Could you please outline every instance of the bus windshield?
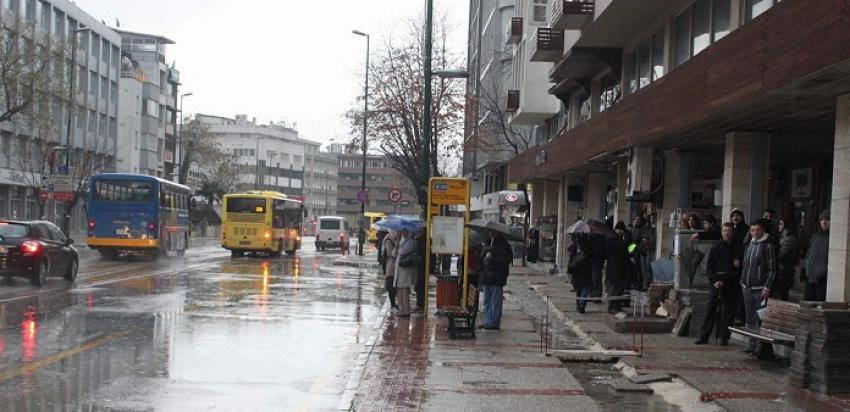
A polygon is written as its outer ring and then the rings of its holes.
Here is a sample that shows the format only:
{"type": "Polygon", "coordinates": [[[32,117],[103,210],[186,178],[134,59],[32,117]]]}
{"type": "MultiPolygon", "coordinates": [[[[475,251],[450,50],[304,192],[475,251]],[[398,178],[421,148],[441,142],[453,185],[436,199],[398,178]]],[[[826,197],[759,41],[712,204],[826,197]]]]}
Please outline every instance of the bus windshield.
{"type": "Polygon", "coordinates": [[[95,184],[95,189],[93,195],[93,200],[119,201],[136,202],[150,202],[152,199],[152,186],[150,182],[129,180],[98,180],[95,184]]]}
{"type": "Polygon", "coordinates": [[[249,198],[229,197],[227,200],[227,213],[265,213],[266,200],[261,198],[249,198]]]}

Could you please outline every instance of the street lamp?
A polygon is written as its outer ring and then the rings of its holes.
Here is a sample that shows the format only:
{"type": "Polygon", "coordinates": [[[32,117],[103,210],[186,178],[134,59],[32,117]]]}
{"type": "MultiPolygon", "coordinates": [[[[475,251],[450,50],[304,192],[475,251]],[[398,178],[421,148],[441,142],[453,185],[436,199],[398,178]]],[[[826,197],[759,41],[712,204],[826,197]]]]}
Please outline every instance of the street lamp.
{"type": "MultiPolygon", "coordinates": [[[[180,173],[183,165],[183,158],[182,141],[183,119],[183,98],[191,96],[194,94],[192,92],[188,92],[180,95],[179,107],[178,111],[179,111],[180,120],[178,137],[177,148],[175,148],[175,160],[179,160],[178,162],[174,162],[178,165],[177,175],[178,173],[178,183],[183,184],[187,183],[179,180],[183,179],[180,173]],[[179,158],[178,155],[178,147],[179,149],[179,158]]],[[[188,169],[187,172],[188,175],[188,169]]]]}
{"type": "Polygon", "coordinates": [[[430,176],[431,123],[432,79],[433,74],[431,69],[432,57],[433,0],[426,0],[426,16],[424,62],[424,89],[423,98],[424,102],[423,113],[422,142],[420,190],[419,196],[420,212],[423,219],[427,217],[428,208],[427,201],[427,187],[430,176]]]}
{"type": "MultiPolygon", "coordinates": [[[[363,32],[353,29],[352,33],[359,36],[365,37],[366,41],[366,58],[365,75],[364,98],[363,126],[362,149],[362,162],[361,185],[361,192],[365,194],[366,188],[366,173],[367,151],[367,133],[368,111],[368,96],[369,74],[369,48],[370,36],[363,32]]],[[[364,254],[365,234],[365,203],[366,199],[362,199],[360,207],[360,213],[358,237],[358,249],[357,253],[362,256],[364,254]]]]}
{"type": "MultiPolygon", "coordinates": [[[[72,55],[70,73],[70,78],[68,98],[68,113],[66,135],[64,170],[63,174],[70,174],[71,131],[73,114],[76,103],[74,95],[76,79],[77,51],[78,46],[77,35],[83,32],[89,32],[91,28],[83,27],[72,29],[72,55]]],[[[67,204],[62,225],[62,230],[67,235],[70,229],[70,210],[67,204]]]]}

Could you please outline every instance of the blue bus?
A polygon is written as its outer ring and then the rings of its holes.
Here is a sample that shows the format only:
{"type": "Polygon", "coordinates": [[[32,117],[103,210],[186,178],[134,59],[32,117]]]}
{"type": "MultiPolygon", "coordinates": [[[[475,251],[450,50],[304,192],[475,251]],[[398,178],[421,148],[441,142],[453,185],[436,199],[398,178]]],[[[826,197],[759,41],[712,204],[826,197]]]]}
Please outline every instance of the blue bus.
{"type": "Polygon", "coordinates": [[[104,259],[111,260],[122,254],[138,253],[153,256],[164,255],[173,250],[179,255],[183,255],[188,248],[189,240],[189,206],[191,195],[191,188],[149,175],[108,173],[95,176],[91,179],[88,196],[88,222],[87,245],[91,248],[99,251],[104,259]]]}

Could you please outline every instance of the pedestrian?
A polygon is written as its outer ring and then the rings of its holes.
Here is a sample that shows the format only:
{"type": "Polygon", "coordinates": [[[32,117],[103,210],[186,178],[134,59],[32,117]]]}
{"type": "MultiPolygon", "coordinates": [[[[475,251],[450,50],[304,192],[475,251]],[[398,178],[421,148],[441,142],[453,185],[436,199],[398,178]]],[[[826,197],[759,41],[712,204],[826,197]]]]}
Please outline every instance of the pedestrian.
{"type": "Polygon", "coordinates": [[[701,345],[707,343],[713,331],[721,345],[727,345],[730,335],[728,328],[731,324],[736,310],[737,296],[741,265],[740,254],[741,249],[734,243],[734,231],[732,222],[723,223],[721,234],[722,240],[716,243],[710,251],[706,265],[706,269],[711,287],[709,298],[707,304],[706,315],[701,330],[700,338],[694,344],[701,345]]]}
{"type": "Polygon", "coordinates": [[[397,295],[398,315],[402,317],[409,317],[411,312],[410,305],[410,289],[415,283],[415,278],[420,268],[424,263],[422,257],[419,253],[416,243],[409,229],[403,228],[401,232],[402,236],[396,254],[397,255],[394,285],[397,295]]]}
{"type": "MultiPolygon", "coordinates": [[[[775,281],[776,255],[773,244],[766,230],[770,223],[764,219],[758,219],[750,226],[751,241],[745,247],[740,285],[741,284],[746,316],[746,326],[751,329],[758,329],[761,321],[757,311],[766,305],[775,281]]],[[[761,354],[761,347],[755,339],[750,339],[746,352],[755,355],[761,354]]]]}
{"type": "Polygon", "coordinates": [[[391,304],[391,308],[398,310],[398,306],[396,302],[396,293],[395,282],[396,264],[398,249],[398,235],[396,231],[388,231],[382,236],[383,240],[379,249],[383,257],[383,264],[385,272],[385,281],[384,286],[391,304]]]}
{"type": "MultiPolygon", "coordinates": [[[[733,224],[734,234],[733,242],[735,245],[743,250],[745,244],[744,240],[749,236],[749,227],[745,221],[743,212],[740,209],[736,208],[730,212],[730,220],[733,224]]],[[[743,326],[746,322],[746,316],[744,308],[743,295],[741,290],[737,290],[736,317],[736,326],[743,326]]]]}
{"type": "Polygon", "coordinates": [[[592,274],[592,264],[586,251],[587,247],[587,235],[581,234],[575,234],[570,237],[572,237],[572,244],[568,247],[569,261],[567,270],[571,277],[571,281],[576,293],[576,309],[578,313],[585,313],[587,301],[591,294],[593,285],[592,274]]]}
{"type": "Polygon", "coordinates": [[[601,235],[590,235],[588,240],[589,250],[589,257],[591,261],[592,289],[591,297],[598,298],[593,300],[594,303],[601,303],[602,292],[604,287],[603,282],[603,272],[606,258],[605,241],[605,237],[601,235]]]}
{"type": "Polygon", "coordinates": [[[384,230],[379,230],[377,233],[377,238],[375,244],[377,251],[377,261],[382,270],[382,274],[386,275],[386,261],[383,250],[383,241],[387,235],[388,232],[384,230]]]}
{"type": "MultiPolygon", "coordinates": [[[[766,208],[763,212],[762,219],[765,223],[765,229],[766,233],[770,235],[771,242],[774,244],[774,249],[778,252],[780,245],[779,243],[780,241],[779,233],[777,229],[776,213],[774,209],[770,208],[766,208]]],[[[744,239],[744,244],[749,243],[751,234],[747,233],[744,239]]]]}
{"type": "Polygon", "coordinates": [[[636,268],[635,271],[635,279],[632,285],[632,289],[643,291],[646,290],[649,284],[648,278],[650,269],[648,256],[650,252],[648,247],[649,243],[651,229],[642,214],[636,214],[633,219],[631,231],[631,237],[636,246],[635,257],[636,268]]]}
{"type": "Polygon", "coordinates": [[[539,258],[539,248],[540,232],[537,227],[532,227],[529,231],[527,240],[528,244],[527,255],[526,260],[530,263],[536,263],[539,258]]]}
{"type": "Polygon", "coordinates": [[[481,264],[479,268],[479,283],[484,294],[485,309],[483,329],[494,330],[500,329],[502,313],[503,289],[506,285],[510,266],[513,260],[512,248],[500,232],[492,232],[489,244],[482,248],[481,264]]]}
{"type": "Polygon", "coordinates": [[[628,244],[626,238],[626,228],[624,222],[618,221],[614,228],[614,232],[607,235],[605,241],[606,263],[606,278],[607,294],[609,299],[608,313],[615,314],[622,310],[622,302],[620,299],[624,292],[625,283],[628,278],[628,274],[630,267],[628,248],[628,244]]]}
{"type": "Polygon", "coordinates": [[[793,286],[797,263],[799,259],[798,254],[798,239],[794,225],[789,223],[790,219],[784,218],[777,221],[777,229],[779,238],[778,267],[777,275],[772,296],[778,300],[789,301],[789,291],[793,286]]]}
{"type": "Polygon", "coordinates": [[[825,210],[819,217],[819,230],[812,238],[806,256],[803,269],[801,273],[801,281],[805,281],[804,300],[809,301],[826,301],[829,244],[830,216],[830,210],[825,210]]]}
{"type": "Polygon", "coordinates": [[[716,218],[711,213],[704,216],[702,223],[702,231],[691,236],[691,241],[718,241],[722,239],[721,228],[717,224],[716,218]]]}

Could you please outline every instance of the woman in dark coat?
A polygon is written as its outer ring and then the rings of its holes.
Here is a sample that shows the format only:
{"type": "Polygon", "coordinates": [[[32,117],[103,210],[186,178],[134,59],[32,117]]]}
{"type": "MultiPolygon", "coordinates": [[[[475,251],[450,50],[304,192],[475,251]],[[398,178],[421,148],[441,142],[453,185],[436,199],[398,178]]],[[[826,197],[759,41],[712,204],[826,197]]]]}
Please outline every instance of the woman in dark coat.
{"type": "Polygon", "coordinates": [[[577,313],[585,313],[587,301],[586,299],[590,297],[593,288],[592,267],[592,263],[588,253],[589,249],[589,245],[586,235],[572,235],[572,243],[568,248],[569,255],[568,272],[571,276],[571,281],[575,290],[577,299],[576,304],[577,313]]]}
{"type": "Polygon", "coordinates": [[[797,263],[799,259],[798,254],[798,239],[793,226],[788,219],[780,219],[777,226],[779,237],[778,269],[777,276],[772,293],[774,298],[785,301],[789,300],[789,291],[793,286],[797,263]]]}
{"type": "Polygon", "coordinates": [[[605,244],[606,259],[607,263],[606,270],[606,278],[608,297],[614,299],[609,301],[609,305],[608,309],[609,313],[618,313],[622,308],[622,301],[617,298],[624,294],[625,282],[630,278],[629,273],[632,266],[629,258],[628,247],[628,243],[625,237],[626,233],[626,228],[624,223],[621,221],[615,225],[614,232],[606,237],[605,244]]]}

